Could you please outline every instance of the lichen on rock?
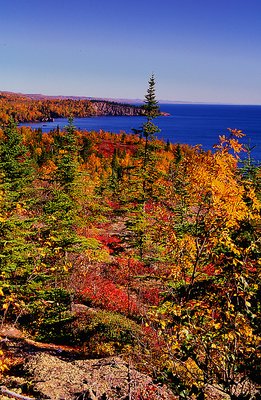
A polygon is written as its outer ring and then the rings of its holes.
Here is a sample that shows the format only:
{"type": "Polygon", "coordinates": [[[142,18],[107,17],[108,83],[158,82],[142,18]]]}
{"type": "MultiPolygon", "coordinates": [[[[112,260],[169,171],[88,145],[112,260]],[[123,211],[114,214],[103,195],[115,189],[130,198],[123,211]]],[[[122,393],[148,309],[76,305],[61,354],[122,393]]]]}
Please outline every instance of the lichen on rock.
{"type": "Polygon", "coordinates": [[[34,391],[39,394],[41,399],[47,398],[51,400],[68,400],[85,399],[94,400],[139,399],[140,394],[147,392],[151,400],[163,399],[170,400],[175,398],[171,391],[164,387],[159,386],[153,383],[150,377],[137,371],[129,366],[127,362],[118,357],[111,357],[100,359],[66,361],[52,355],[43,353],[34,355],[28,360],[24,367],[32,382],[34,391]]]}

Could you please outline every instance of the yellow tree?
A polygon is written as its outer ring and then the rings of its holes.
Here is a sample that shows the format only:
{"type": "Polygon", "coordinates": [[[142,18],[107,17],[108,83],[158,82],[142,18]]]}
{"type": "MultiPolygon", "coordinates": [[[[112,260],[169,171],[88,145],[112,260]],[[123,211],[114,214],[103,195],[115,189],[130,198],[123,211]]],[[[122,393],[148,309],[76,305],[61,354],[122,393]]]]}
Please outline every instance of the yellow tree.
{"type": "Polygon", "coordinates": [[[256,194],[250,184],[246,185],[239,175],[237,169],[237,157],[229,152],[233,150],[237,153],[241,147],[235,138],[221,138],[221,146],[215,154],[202,152],[199,148],[181,152],[178,161],[173,163],[167,192],[158,213],[160,227],[155,234],[155,240],[165,242],[165,253],[172,270],[165,293],[165,299],[152,319],[157,322],[165,342],[165,353],[162,360],[177,378],[184,393],[192,395],[193,390],[201,399],[207,384],[219,384],[233,399],[247,391],[247,379],[252,373],[254,364],[257,360],[257,350],[259,339],[257,335],[256,300],[258,287],[256,283],[258,264],[258,253],[259,239],[255,227],[260,219],[259,211],[260,207],[256,194]],[[246,234],[246,227],[252,230],[246,234]]]}

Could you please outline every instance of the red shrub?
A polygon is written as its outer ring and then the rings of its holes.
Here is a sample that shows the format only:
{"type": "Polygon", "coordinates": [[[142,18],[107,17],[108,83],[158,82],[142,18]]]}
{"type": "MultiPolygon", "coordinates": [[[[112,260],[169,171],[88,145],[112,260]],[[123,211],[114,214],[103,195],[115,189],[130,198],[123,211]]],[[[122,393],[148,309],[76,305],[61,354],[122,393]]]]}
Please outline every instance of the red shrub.
{"type": "Polygon", "coordinates": [[[124,314],[132,314],[137,313],[137,306],[134,300],[129,296],[127,292],[122,289],[118,287],[112,282],[99,276],[89,276],[88,286],[81,293],[82,297],[86,300],[90,300],[93,305],[112,311],[120,312],[124,314]]]}
{"type": "Polygon", "coordinates": [[[158,306],[160,301],[160,292],[158,288],[156,287],[142,287],[139,294],[140,298],[144,303],[155,306],[158,306]]]}

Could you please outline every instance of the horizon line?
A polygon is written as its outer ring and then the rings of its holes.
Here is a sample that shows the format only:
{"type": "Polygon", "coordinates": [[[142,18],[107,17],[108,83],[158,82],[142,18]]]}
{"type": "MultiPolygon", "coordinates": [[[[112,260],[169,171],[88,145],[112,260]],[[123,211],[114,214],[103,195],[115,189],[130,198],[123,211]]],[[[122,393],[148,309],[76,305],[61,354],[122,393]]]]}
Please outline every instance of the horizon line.
{"type": "MultiPolygon", "coordinates": [[[[129,102],[130,103],[137,103],[141,104],[144,103],[144,99],[137,98],[135,99],[131,98],[115,97],[97,97],[93,96],[73,95],[54,95],[38,93],[32,93],[16,92],[5,90],[0,90],[0,93],[14,94],[18,95],[33,96],[38,96],[54,98],[75,99],[97,100],[112,101],[123,103],[129,102]]],[[[247,103],[233,103],[229,102],[211,101],[202,101],[180,100],[165,100],[161,99],[156,101],[160,104],[184,104],[207,105],[218,105],[251,106],[261,106],[261,104],[251,103],[245,104],[247,103]]]]}

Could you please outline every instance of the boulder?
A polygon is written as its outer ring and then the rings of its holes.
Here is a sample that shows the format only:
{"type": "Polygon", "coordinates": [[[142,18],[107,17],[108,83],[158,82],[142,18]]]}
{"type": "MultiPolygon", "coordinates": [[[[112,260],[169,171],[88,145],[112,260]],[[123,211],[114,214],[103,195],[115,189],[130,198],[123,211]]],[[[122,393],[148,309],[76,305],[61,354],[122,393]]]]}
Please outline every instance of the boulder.
{"type": "Polygon", "coordinates": [[[39,394],[39,399],[62,400],[104,400],[129,399],[172,400],[176,399],[172,392],[166,387],[154,384],[150,377],[130,367],[127,362],[118,357],[110,357],[101,359],[83,360],[74,360],[68,361],[46,353],[32,355],[24,365],[24,369],[32,384],[34,392],[39,394]]]}

